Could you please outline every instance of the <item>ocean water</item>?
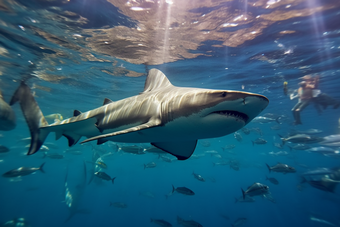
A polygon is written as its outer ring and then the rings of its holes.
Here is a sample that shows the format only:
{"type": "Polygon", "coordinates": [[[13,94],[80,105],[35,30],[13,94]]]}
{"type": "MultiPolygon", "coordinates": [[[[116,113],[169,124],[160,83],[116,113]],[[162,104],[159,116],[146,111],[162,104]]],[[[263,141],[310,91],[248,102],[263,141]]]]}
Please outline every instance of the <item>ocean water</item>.
{"type": "MultiPolygon", "coordinates": [[[[295,144],[287,143],[280,149],[274,143],[283,144],[280,135],[286,137],[293,131],[320,130],[315,136],[322,138],[340,133],[339,110],[330,106],[319,115],[312,104],[301,113],[302,125],[294,125],[291,110],[298,100],[290,100],[289,93],[298,88],[299,78],[308,74],[320,76],[320,90],[340,101],[340,4],[338,0],[224,1],[155,1],[85,0],[81,1],[3,0],[0,5],[0,86],[5,102],[9,101],[22,80],[26,81],[45,116],[58,113],[65,119],[73,116],[74,109],[84,112],[101,106],[105,97],[115,101],[139,94],[143,89],[148,70],[156,68],[162,71],[174,86],[244,91],[261,94],[269,98],[269,105],[260,115],[279,119],[266,123],[251,122],[244,127],[251,130],[249,134],[239,130],[242,140],[238,142],[233,133],[222,137],[199,140],[193,156],[186,161],[178,161],[174,156],[166,155],[173,162],[166,162],[158,155],[149,153],[141,155],[127,153],[117,147],[137,145],[142,150],[150,145],[107,142],[99,146],[94,142],[69,148],[65,137],[56,141],[53,133],[46,139],[45,148],[27,157],[29,130],[19,104],[12,105],[16,118],[16,128],[10,131],[1,131],[0,143],[11,151],[0,154],[0,174],[21,167],[38,167],[44,162],[44,172],[38,171],[30,175],[13,178],[0,177],[0,222],[9,227],[9,221],[24,218],[25,222],[16,226],[47,227],[70,226],[158,226],[150,219],[163,219],[175,226],[180,226],[177,217],[198,222],[203,226],[231,226],[240,217],[248,220],[240,226],[340,226],[340,204],[339,187],[331,193],[300,182],[304,172],[318,168],[336,168],[340,166],[339,157],[292,149],[295,144]],[[241,188],[245,190],[255,182],[269,185],[271,200],[256,195],[252,203],[234,202],[242,196],[241,188]],[[295,167],[296,173],[285,174],[269,171],[265,164],[272,166],[279,162],[295,167]],[[191,196],[176,192],[167,198],[173,186],[190,188],[196,194],[191,196]],[[94,171],[105,171],[111,178],[116,177],[113,184],[94,176],[94,171]],[[63,154],[63,159],[44,158],[44,154],[63,154]],[[94,165],[99,159],[107,165],[107,170],[94,165]],[[258,138],[266,139],[266,144],[252,144],[258,138]],[[156,168],[143,168],[149,162],[156,162],[156,168]],[[280,182],[277,186],[265,178],[273,177],[280,182]],[[193,172],[201,175],[205,182],[194,179],[193,172]],[[125,203],[124,207],[110,206],[111,203],[125,203]],[[284,93],[284,82],[288,83],[288,95],[284,93]],[[221,149],[226,146],[236,146],[232,149],[221,149]],[[73,203],[69,206],[65,198],[73,203]]],[[[317,142],[310,147],[321,147],[317,142]]]]}

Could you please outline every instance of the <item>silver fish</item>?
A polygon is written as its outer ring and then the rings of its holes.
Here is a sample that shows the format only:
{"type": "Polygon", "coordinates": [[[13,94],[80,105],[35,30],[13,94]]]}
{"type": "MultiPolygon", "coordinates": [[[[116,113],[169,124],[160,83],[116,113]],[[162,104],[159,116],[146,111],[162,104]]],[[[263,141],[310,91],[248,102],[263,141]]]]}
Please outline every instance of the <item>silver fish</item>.
{"type": "Polygon", "coordinates": [[[104,172],[99,172],[101,171],[93,173],[96,174],[94,175],[104,180],[111,181],[112,181],[112,185],[113,184],[115,179],[117,178],[115,177],[111,178],[109,175],[104,172]]]}
{"type": "Polygon", "coordinates": [[[2,176],[8,178],[14,177],[25,176],[33,173],[39,170],[44,173],[45,173],[44,169],[43,168],[45,164],[45,162],[41,164],[40,167],[22,167],[15,169],[9,171],[3,174],[2,176]]]}
{"type": "Polygon", "coordinates": [[[276,165],[271,167],[267,164],[266,165],[268,168],[269,172],[273,171],[276,172],[280,172],[285,174],[288,173],[295,173],[296,171],[294,167],[289,166],[286,164],[279,163],[277,164],[276,165]]]}
{"type": "Polygon", "coordinates": [[[242,142],[243,138],[241,134],[239,132],[235,132],[234,135],[234,137],[237,141],[242,142]]]}
{"type": "Polygon", "coordinates": [[[155,162],[151,162],[147,164],[144,164],[144,169],[147,168],[155,168],[156,167],[156,163],[155,162]]]}
{"type": "Polygon", "coordinates": [[[192,174],[193,174],[196,179],[200,181],[205,182],[205,179],[199,174],[197,174],[193,172],[192,174]]]}
{"type": "Polygon", "coordinates": [[[118,152],[119,151],[121,150],[127,153],[135,154],[140,155],[145,154],[147,153],[143,150],[144,149],[136,145],[131,145],[133,146],[119,146],[118,152]]]}
{"type": "Polygon", "coordinates": [[[166,194],[166,198],[167,198],[172,195],[175,193],[173,192],[178,192],[178,193],[186,195],[190,195],[191,196],[196,194],[190,189],[186,187],[179,187],[175,188],[172,184],[172,188],[173,188],[171,192],[167,195],[166,194]]]}
{"type": "Polygon", "coordinates": [[[318,137],[310,135],[304,134],[298,134],[293,136],[287,137],[285,138],[280,135],[278,136],[280,136],[283,143],[284,144],[285,142],[298,143],[318,143],[324,140],[322,137],[318,137]]]}
{"type": "Polygon", "coordinates": [[[253,147],[254,145],[255,144],[265,144],[268,142],[262,138],[257,138],[256,140],[252,141],[253,147]]]}
{"type": "Polygon", "coordinates": [[[268,194],[269,192],[269,187],[266,185],[259,183],[254,183],[253,185],[249,186],[247,190],[245,191],[241,188],[243,196],[244,200],[246,196],[259,196],[264,194],[268,194]]]}
{"type": "Polygon", "coordinates": [[[279,124],[280,124],[279,119],[279,117],[275,118],[277,119],[263,116],[258,116],[256,117],[251,121],[254,123],[258,123],[263,124],[267,123],[276,122],[279,124]]]}

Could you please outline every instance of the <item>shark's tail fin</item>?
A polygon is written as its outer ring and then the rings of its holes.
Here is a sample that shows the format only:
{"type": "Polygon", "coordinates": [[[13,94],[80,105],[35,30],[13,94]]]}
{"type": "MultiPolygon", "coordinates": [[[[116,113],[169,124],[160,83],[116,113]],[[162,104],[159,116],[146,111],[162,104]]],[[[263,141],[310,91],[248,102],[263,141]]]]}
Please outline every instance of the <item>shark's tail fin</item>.
{"type": "Polygon", "coordinates": [[[31,137],[31,144],[27,155],[33,154],[37,152],[43,144],[46,138],[49,133],[48,131],[41,130],[40,128],[48,125],[48,124],[32,94],[30,88],[22,81],[19,87],[15,92],[9,104],[12,105],[19,101],[24,116],[30,131],[31,137]]]}

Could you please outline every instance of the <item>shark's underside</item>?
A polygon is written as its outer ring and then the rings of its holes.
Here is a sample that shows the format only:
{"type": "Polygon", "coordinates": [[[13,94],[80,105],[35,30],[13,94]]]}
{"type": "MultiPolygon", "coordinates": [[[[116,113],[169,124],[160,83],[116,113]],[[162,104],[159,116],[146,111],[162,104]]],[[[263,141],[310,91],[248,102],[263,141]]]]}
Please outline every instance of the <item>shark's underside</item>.
{"type": "Polygon", "coordinates": [[[82,136],[88,137],[82,143],[94,140],[101,144],[109,140],[117,142],[136,143],[149,143],[175,156],[181,160],[189,158],[195,149],[198,139],[218,137],[233,133],[246,125],[264,109],[265,109],[269,102],[267,98],[261,95],[238,91],[177,87],[172,85],[165,75],[157,69],[151,69],[148,74],[143,92],[138,95],[114,102],[108,99],[104,99],[104,106],[82,113],[75,109],[73,117],[48,125],[28,86],[23,81],[11,99],[11,105],[19,101],[31,134],[31,144],[28,154],[33,154],[39,150],[50,131],[56,133],[56,140],[65,135],[69,142],[69,146],[76,144],[82,136]]]}

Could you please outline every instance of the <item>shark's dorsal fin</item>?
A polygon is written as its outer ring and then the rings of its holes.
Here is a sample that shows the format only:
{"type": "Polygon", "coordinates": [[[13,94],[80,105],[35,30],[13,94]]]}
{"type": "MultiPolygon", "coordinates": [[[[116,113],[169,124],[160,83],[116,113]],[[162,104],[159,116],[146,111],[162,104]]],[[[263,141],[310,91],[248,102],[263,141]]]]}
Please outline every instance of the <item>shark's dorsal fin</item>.
{"type": "Polygon", "coordinates": [[[75,117],[80,115],[81,113],[82,112],[78,110],[74,110],[73,116],[75,117]]]}
{"type": "Polygon", "coordinates": [[[105,98],[103,104],[103,105],[107,105],[108,104],[113,103],[113,101],[107,98],[105,98]]]}
{"type": "Polygon", "coordinates": [[[173,86],[166,76],[160,70],[156,69],[151,69],[148,74],[147,79],[146,79],[143,93],[152,91],[159,88],[167,88],[165,87],[173,86]]]}

